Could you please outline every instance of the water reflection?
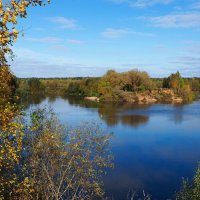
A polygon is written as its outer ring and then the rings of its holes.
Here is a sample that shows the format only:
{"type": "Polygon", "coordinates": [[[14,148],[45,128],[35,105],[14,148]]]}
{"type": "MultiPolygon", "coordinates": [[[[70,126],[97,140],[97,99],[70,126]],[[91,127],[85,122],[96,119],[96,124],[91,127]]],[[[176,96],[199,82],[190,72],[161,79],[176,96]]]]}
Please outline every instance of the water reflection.
{"type": "Polygon", "coordinates": [[[182,104],[178,105],[174,105],[174,119],[172,119],[176,122],[174,123],[180,123],[184,120],[183,119],[184,105],[180,105],[182,104]]]}
{"type": "Polygon", "coordinates": [[[98,110],[99,115],[103,121],[104,121],[110,126],[115,126],[120,123],[124,125],[133,126],[131,127],[136,127],[140,125],[144,124],[148,122],[149,118],[147,115],[133,114],[125,114],[130,110],[140,109],[142,110],[146,109],[150,107],[150,105],[143,105],[125,104],[117,104],[107,103],[105,104],[101,104],[98,110]]]}
{"type": "MultiPolygon", "coordinates": [[[[151,115],[160,113],[161,115],[166,114],[171,116],[171,120],[177,123],[182,123],[184,115],[184,109],[185,105],[161,105],[156,107],[152,107],[152,105],[139,104],[121,103],[101,103],[93,101],[84,100],[83,98],[70,96],[66,97],[63,96],[59,98],[63,99],[67,103],[72,106],[84,108],[91,108],[96,109],[98,113],[100,118],[109,126],[115,126],[120,123],[127,126],[135,127],[135,128],[141,125],[147,124],[151,115]]],[[[21,98],[21,104],[27,109],[33,104],[37,105],[42,103],[46,99],[48,98],[48,102],[51,104],[57,100],[59,96],[51,95],[38,95],[34,94],[36,95],[31,95],[21,98]]]]}
{"type": "Polygon", "coordinates": [[[144,124],[148,122],[149,118],[148,116],[138,115],[124,115],[126,116],[122,116],[121,121],[124,125],[129,125],[134,127],[138,127],[140,125],[144,124]]]}
{"type": "MultiPolygon", "coordinates": [[[[89,108],[96,108],[100,118],[109,126],[115,126],[120,123],[127,126],[136,127],[147,123],[149,119],[149,115],[131,114],[125,114],[129,111],[137,110],[143,110],[147,109],[151,107],[150,105],[139,105],[133,104],[111,103],[100,103],[92,101],[84,100],[83,98],[73,97],[59,97],[61,98],[69,103],[70,105],[78,107],[89,108]]],[[[28,109],[30,105],[35,104],[39,104],[47,98],[49,103],[54,103],[58,97],[53,95],[31,95],[24,98],[23,98],[21,103],[25,106],[26,109],[28,109]]]]}
{"type": "Polygon", "coordinates": [[[26,95],[19,98],[19,102],[20,100],[19,104],[23,105],[24,109],[28,109],[31,105],[38,105],[47,98],[47,96],[43,94],[34,94],[30,95],[26,95]]]}

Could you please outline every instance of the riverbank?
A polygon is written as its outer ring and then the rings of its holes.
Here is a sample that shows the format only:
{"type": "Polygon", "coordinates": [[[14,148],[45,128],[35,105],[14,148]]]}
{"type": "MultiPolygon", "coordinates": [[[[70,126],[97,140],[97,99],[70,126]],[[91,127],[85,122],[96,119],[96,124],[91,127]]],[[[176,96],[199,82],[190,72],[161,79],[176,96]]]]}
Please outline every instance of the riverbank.
{"type": "Polygon", "coordinates": [[[22,79],[18,80],[18,84],[17,92],[18,96],[25,96],[28,94],[33,94],[40,93],[43,95],[47,94],[54,96],[75,96],[82,97],[86,99],[91,101],[102,102],[127,102],[139,104],[167,103],[178,104],[188,102],[192,102],[195,98],[195,93],[200,92],[200,79],[196,78],[190,78],[190,79],[181,77],[179,72],[172,74],[167,78],[157,79],[150,78],[150,76],[145,72],[135,71],[131,71],[120,73],[116,72],[110,69],[104,76],[100,77],[76,78],[54,79],[38,79],[34,78],[30,79],[22,79]]]}
{"type": "MultiPolygon", "coordinates": [[[[124,92],[120,93],[120,94],[117,101],[121,102],[125,102],[143,104],[164,103],[166,103],[179,104],[184,102],[184,100],[182,96],[178,95],[171,89],[160,89],[156,90],[140,92],[124,92]]],[[[98,102],[100,101],[105,102],[112,101],[116,101],[116,99],[106,99],[102,97],[85,97],[84,99],[92,101],[96,101],[98,102]]]]}

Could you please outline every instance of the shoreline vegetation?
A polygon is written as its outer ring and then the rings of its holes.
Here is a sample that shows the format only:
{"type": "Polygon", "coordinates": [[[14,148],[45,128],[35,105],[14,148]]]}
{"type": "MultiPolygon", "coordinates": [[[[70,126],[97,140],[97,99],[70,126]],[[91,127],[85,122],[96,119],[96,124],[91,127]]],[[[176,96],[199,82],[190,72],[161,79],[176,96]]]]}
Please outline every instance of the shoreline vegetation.
{"type": "Polygon", "coordinates": [[[26,96],[30,94],[32,95],[40,93],[42,95],[48,94],[58,96],[77,96],[82,97],[87,100],[101,102],[125,102],[139,104],[170,103],[175,104],[187,103],[191,102],[198,97],[200,90],[200,78],[183,78],[179,72],[172,74],[166,78],[150,78],[147,72],[143,72],[135,70],[119,73],[113,70],[109,70],[103,77],[88,77],[66,78],[18,78],[17,83],[18,87],[17,92],[20,96],[26,96]]]}

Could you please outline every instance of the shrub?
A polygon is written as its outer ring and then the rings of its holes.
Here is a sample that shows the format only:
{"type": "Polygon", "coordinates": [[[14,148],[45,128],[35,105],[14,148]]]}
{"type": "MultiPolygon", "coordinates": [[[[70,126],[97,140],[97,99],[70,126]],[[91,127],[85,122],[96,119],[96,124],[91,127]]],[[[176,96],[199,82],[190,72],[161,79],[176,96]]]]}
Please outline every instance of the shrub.
{"type": "Polygon", "coordinates": [[[193,179],[192,183],[189,182],[188,179],[184,179],[183,181],[181,190],[177,193],[177,200],[199,200],[200,198],[200,164],[193,179]]]}
{"type": "Polygon", "coordinates": [[[30,126],[27,130],[26,145],[27,143],[27,161],[26,165],[28,171],[31,171],[29,178],[31,187],[33,192],[32,195],[33,199],[82,199],[87,198],[92,199],[104,196],[102,177],[105,168],[112,166],[111,159],[112,159],[109,148],[109,141],[110,135],[102,132],[99,126],[85,123],[78,128],[70,130],[61,125],[59,121],[53,112],[39,109],[31,113],[31,122],[30,126]]]}

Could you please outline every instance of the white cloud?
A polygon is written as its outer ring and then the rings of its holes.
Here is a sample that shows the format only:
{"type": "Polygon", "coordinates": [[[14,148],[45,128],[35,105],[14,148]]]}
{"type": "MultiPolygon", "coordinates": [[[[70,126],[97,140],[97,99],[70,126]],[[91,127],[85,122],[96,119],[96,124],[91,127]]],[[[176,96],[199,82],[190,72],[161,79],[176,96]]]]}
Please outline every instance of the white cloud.
{"type": "Polygon", "coordinates": [[[112,2],[117,3],[126,3],[131,7],[144,8],[156,5],[157,4],[167,5],[174,1],[175,0],[111,0],[112,2]]]}
{"type": "Polygon", "coordinates": [[[167,5],[173,1],[174,0],[138,0],[129,4],[131,5],[129,6],[134,7],[143,8],[156,5],[156,4],[160,4],[167,5]]]}
{"type": "Polygon", "coordinates": [[[157,27],[168,28],[200,28],[200,13],[180,13],[178,14],[171,14],[162,16],[152,17],[140,17],[140,19],[144,19],[150,22],[153,26],[157,27]]]}
{"type": "Polygon", "coordinates": [[[52,17],[54,18],[49,18],[49,21],[56,23],[62,28],[64,29],[68,29],[73,30],[78,29],[80,28],[77,23],[77,20],[73,19],[66,18],[64,17],[52,17]]]}
{"type": "Polygon", "coordinates": [[[28,37],[30,38],[26,38],[25,40],[33,42],[37,42],[42,43],[40,42],[45,43],[56,43],[62,41],[62,39],[57,37],[50,37],[36,38],[28,37]]]}
{"type": "Polygon", "coordinates": [[[101,33],[101,34],[104,38],[111,39],[115,39],[120,38],[127,35],[134,35],[148,37],[154,37],[155,35],[156,34],[141,32],[137,32],[130,29],[118,29],[108,28],[101,33]]]}

